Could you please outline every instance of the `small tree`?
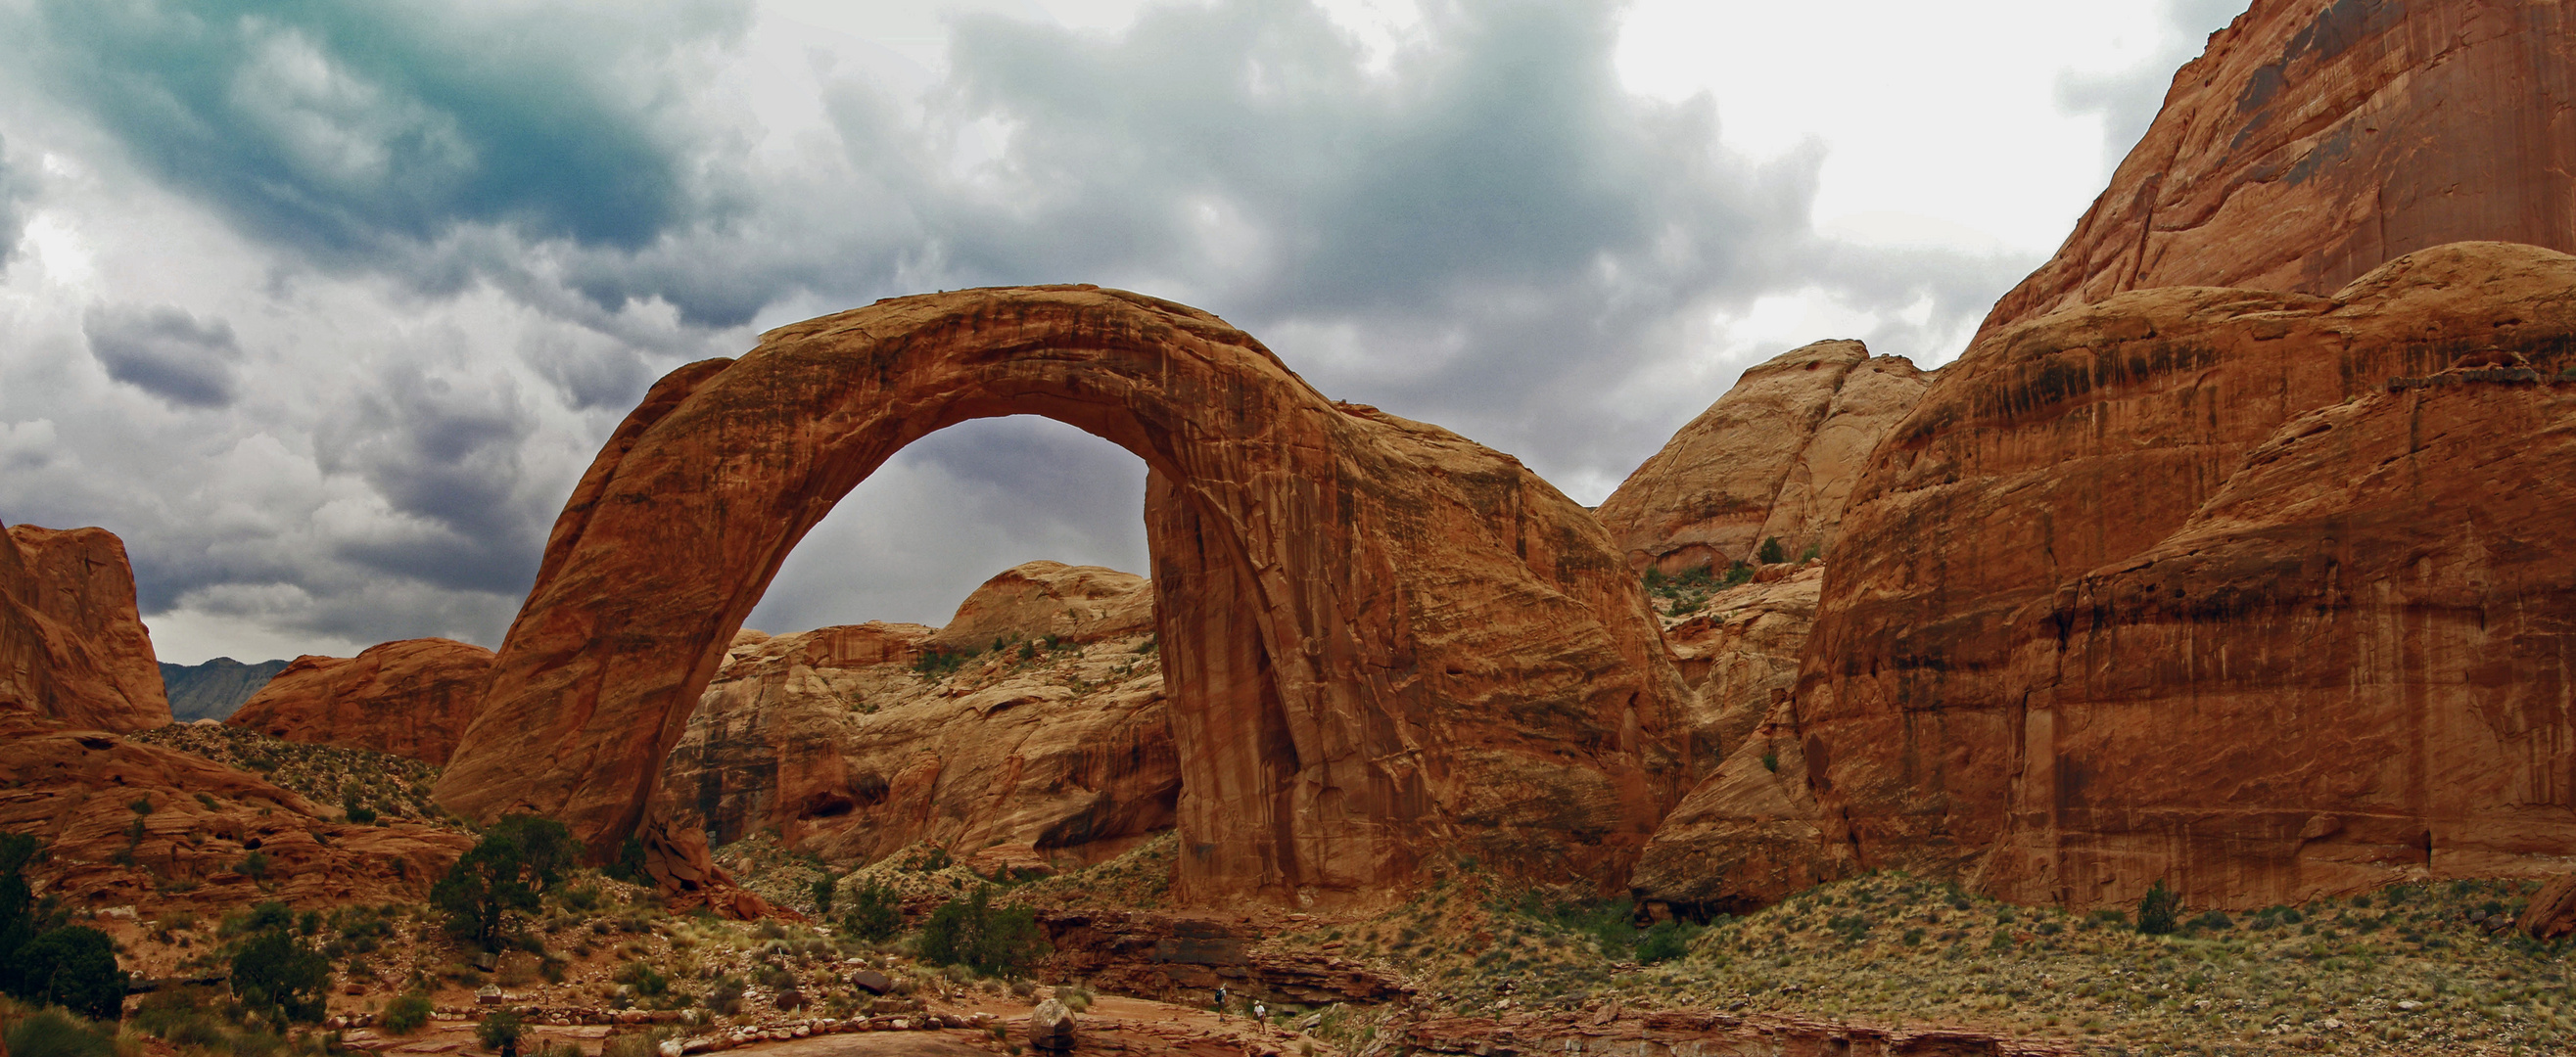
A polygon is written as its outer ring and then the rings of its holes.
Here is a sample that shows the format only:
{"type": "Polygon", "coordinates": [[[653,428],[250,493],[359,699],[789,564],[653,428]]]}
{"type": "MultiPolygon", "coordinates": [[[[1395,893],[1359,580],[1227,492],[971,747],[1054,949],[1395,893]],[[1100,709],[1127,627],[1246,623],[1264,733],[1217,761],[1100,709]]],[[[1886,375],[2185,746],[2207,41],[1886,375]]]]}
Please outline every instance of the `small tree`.
{"type": "Polygon", "coordinates": [[[518,1042],[524,1034],[524,1022],[517,1012],[509,1009],[501,1009],[486,1015],[477,1026],[478,1040],[486,1050],[500,1052],[518,1042]]]}
{"type": "Polygon", "coordinates": [[[282,1023],[289,1021],[317,1022],[323,1016],[331,972],[330,959],[281,928],[262,929],[239,946],[231,958],[231,987],[237,999],[247,1008],[282,1023]]]}
{"type": "Polygon", "coordinates": [[[842,927],[856,938],[872,942],[890,939],[900,930],[902,923],[901,899],[892,888],[871,881],[858,885],[852,895],[849,908],[842,920],[842,927]]]}
{"type": "Polygon", "coordinates": [[[531,815],[505,816],[485,831],[484,841],[507,841],[516,847],[531,888],[542,891],[559,880],[577,864],[581,849],[565,825],[553,820],[531,815]]]}
{"type": "Polygon", "coordinates": [[[1022,970],[1043,953],[1044,947],[1032,911],[1024,907],[992,907],[990,886],[982,886],[964,900],[951,900],[935,910],[923,927],[920,944],[920,957],[937,964],[961,964],[988,975],[1001,975],[1022,970]]]}
{"type": "Polygon", "coordinates": [[[1765,539],[1758,549],[1756,556],[1762,564],[1778,564],[1786,561],[1786,552],[1776,537],[1771,537],[1765,539]]]}
{"type": "Polygon", "coordinates": [[[2157,935],[2169,934],[2176,931],[2181,902],[2179,895],[2166,889],[2163,880],[2157,879],[2140,901],[2137,917],[2137,931],[2144,934],[2157,935]]]}
{"type": "Polygon", "coordinates": [[[97,1021],[119,1019],[128,984],[128,975],[119,968],[111,939],[98,929],[75,926],[45,932],[26,944],[19,957],[20,994],[31,1001],[59,1005],[97,1021]]]}
{"type": "Polygon", "coordinates": [[[818,916],[828,920],[836,893],[837,879],[828,875],[811,882],[810,893],[816,905],[818,916]]]}
{"type": "Polygon", "coordinates": [[[430,903],[449,915],[450,929],[490,950],[496,949],[509,914],[536,910],[540,904],[537,892],[521,879],[526,868],[518,843],[504,834],[488,833],[476,846],[463,855],[431,889],[430,903]]]}

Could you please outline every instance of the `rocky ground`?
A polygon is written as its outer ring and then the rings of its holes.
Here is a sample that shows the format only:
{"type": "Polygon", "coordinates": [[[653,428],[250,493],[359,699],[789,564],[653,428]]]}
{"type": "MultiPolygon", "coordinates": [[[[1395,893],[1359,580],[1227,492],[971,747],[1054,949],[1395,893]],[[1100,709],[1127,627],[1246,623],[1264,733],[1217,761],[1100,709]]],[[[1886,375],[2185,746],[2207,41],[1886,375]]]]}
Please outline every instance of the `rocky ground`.
{"type": "Polygon", "coordinates": [[[360,816],[371,811],[376,818],[453,825],[452,820],[430,800],[430,790],[440,772],[436,766],[411,758],[379,752],[286,740],[240,727],[211,723],[174,724],[128,735],[131,740],[186,752],[257,775],[320,804],[360,808],[360,816]]]}

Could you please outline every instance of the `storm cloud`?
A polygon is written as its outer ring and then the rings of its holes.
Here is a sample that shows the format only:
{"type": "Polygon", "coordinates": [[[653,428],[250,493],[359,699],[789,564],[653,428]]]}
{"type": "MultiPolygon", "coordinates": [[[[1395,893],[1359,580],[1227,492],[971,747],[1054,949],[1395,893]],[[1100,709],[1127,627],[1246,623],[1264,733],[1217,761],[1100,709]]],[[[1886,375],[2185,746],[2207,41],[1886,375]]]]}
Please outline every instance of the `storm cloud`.
{"type": "MultiPolygon", "coordinates": [[[[152,626],[177,654],[345,648],[432,633],[495,644],[528,586],[552,518],[600,440],[655,377],[682,362],[748,349],[759,329],[901,293],[979,285],[1084,281],[1142,290],[1207,308],[1254,332],[1327,393],[1444,425],[1514,454],[1591,503],[1752,362],[1815,337],[1866,336],[1877,350],[1941,360],[2036,255],[1837,242],[1812,226],[1822,145],[1753,158],[1726,146],[1716,100],[1633,94],[1616,68],[1622,7],[1584,0],[1425,2],[1418,26],[1374,43],[1307,0],[1151,3],[1114,33],[980,14],[952,19],[941,66],[928,71],[729,0],[559,5],[35,0],[0,16],[0,236],[48,217],[41,267],[13,266],[0,286],[0,520],[106,525],[127,538],[152,626]],[[1785,296],[1826,300],[1842,332],[1745,339],[1737,329],[1785,296]],[[41,156],[45,180],[10,182],[41,156]]],[[[938,619],[983,576],[1032,557],[1140,565],[1142,463],[1067,428],[1010,420],[965,426],[905,451],[809,538],[753,621],[777,631],[833,620],[938,619]]],[[[2140,88],[2128,81],[2071,91],[2069,106],[2135,107],[2140,88]]]]}

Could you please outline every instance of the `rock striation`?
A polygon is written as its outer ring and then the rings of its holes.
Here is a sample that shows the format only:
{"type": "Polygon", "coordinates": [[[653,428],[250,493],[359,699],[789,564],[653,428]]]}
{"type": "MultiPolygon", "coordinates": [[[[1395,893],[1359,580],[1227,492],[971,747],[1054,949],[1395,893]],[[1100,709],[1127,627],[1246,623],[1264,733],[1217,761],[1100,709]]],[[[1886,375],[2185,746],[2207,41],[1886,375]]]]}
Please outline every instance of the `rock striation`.
{"type": "Polygon", "coordinates": [[[159,664],[164,688],[171,708],[173,721],[185,723],[201,719],[226,720],[290,663],[282,659],[246,664],[229,657],[217,657],[196,665],[159,664]]]}
{"type": "Polygon", "coordinates": [[[1912,409],[1934,377],[1902,357],[1873,357],[1859,341],[1837,340],[1807,344],[1745,371],[1732,388],[1637,469],[1595,512],[1631,565],[1671,574],[1753,560],[1763,541],[1776,538],[1792,558],[1832,550],[1849,495],[1870,452],[1889,428],[1912,409]]]}
{"type": "Polygon", "coordinates": [[[2462,240],[2511,241],[2576,252],[2576,12],[2556,0],[2437,3],[2401,0],[2259,0],[2176,74],[2157,118],[2054,258],[1997,303],[1980,334],[2129,290],[2183,286],[2219,286],[2324,295],[2404,253],[2462,240]]]}
{"type": "Polygon", "coordinates": [[[1388,898],[1411,885],[1426,857],[1464,852],[1510,873],[1617,884],[1685,779],[1679,729],[1689,692],[1661,644],[1636,577],[1589,514],[1510,458],[1433,427],[1323,398],[1250,337],[1205,312],[1090,286],[965,291],[901,299],[772,331],[742,360],[694,363],[661,380],[613,435],[558,519],[534,589],[496,659],[493,686],[438,784],[439,801],[473,819],[530,809],[565,819],[604,857],[654,815],[661,769],[754,604],[790,548],[853,486],[909,441],[967,418],[1034,412],[1075,425],[1137,453],[1149,465],[1147,521],[1161,662],[1179,770],[1182,898],[1336,902],[1388,898]]]}
{"type": "Polygon", "coordinates": [[[101,528],[51,530],[25,524],[9,526],[0,541],[0,710],[16,709],[79,727],[122,732],[167,725],[171,717],[149,635],[138,614],[131,567],[120,539],[101,528]]]}
{"type": "Polygon", "coordinates": [[[2258,906],[2353,891],[2405,878],[2553,873],[2576,841],[2576,729],[2563,701],[2575,580],[2554,545],[2576,497],[2544,468],[2567,456],[2576,371],[2576,258],[2529,246],[2469,242],[2403,256],[2329,296],[2202,287],[2132,292],[1995,331],[1974,345],[1884,442],[1855,493],[1782,733],[1802,750],[1779,758],[1817,799],[1822,861],[1966,877],[2003,898],[2079,906],[2131,903],[2160,878],[2195,905],[2258,906]]]}
{"type": "Polygon", "coordinates": [[[945,629],[878,623],[777,636],[741,631],[663,771],[681,824],[722,845],[764,828],[801,850],[835,861],[871,862],[923,842],[947,849],[982,873],[1047,871],[1104,861],[1173,826],[1180,775],[1151,620],[1152,588],[1143,578],[1106,569],[1033,561],[996,576],[974,591],[945,629]],[[942,651],[939,641],[985,644],[942,651]]]}
{"type": "Polygon", "coordinates": [[[290,740],[368,749],[444,765],[481,699],[494,657],[491,650],[441,637],[380,643],[351,658],[301,655],[260,689],[226,721],[230,724],[290,740]]]}

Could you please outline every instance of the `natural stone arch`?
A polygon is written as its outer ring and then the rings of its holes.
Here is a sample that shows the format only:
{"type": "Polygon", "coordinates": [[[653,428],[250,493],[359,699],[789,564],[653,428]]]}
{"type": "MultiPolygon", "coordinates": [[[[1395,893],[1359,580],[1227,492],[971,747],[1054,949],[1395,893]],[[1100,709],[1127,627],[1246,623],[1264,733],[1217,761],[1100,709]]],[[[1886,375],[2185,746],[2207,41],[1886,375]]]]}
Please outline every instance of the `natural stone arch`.
{"type": "Polygon", "coordinates": [[[603,857],[649,821],[661,765],[738,629],[793,546],[854,486],[910,441],[969,418],[1037,413],[1109,439],[1148,463],[1147,529],[1181,778],[1182,894],[1338,901],[1417,876],[1426,855],[1453,850],[1531,877],[1616,884],[1686,777],[1682,714],[1687,699],[1638,584],[1593,518],[1514,460],[1440,429],[1324,398],[1253,339],[1206,313],[1139,295],[1084,286],[978,290],[903,298],[774,330],[740,360],[691,363],[663,379],[611,437],[556,522],[535,587],[495,660],[492,686],[435,790],[440,803],[472,819],[530,810],[564,819],[603,857]]]}

